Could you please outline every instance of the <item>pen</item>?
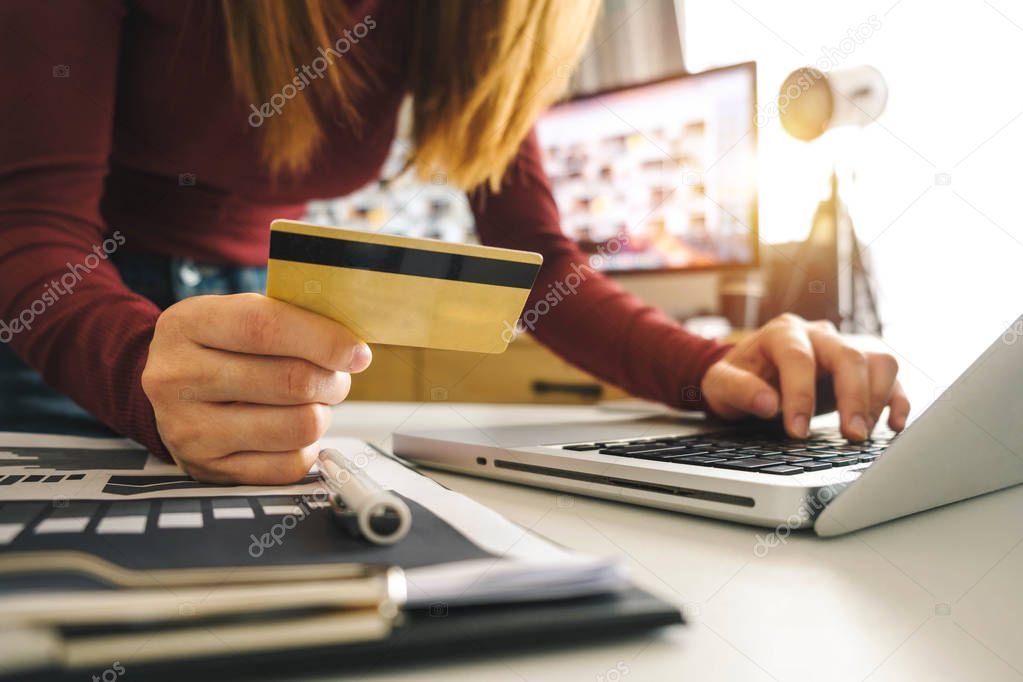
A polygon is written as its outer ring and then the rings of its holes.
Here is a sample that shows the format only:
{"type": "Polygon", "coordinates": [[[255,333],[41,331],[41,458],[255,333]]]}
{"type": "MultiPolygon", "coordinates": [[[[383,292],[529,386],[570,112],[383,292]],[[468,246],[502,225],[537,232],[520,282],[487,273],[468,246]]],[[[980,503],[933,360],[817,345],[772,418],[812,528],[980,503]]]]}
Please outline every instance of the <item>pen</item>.
{"type": "Polygon", "coordinates": [[[402,539],[410,529],[412,517],[409,507],[398,496],[384,489],[368,475],[355,466],[347,456],[335,449],[323,449],[319,454],[319,462],[323,479],[330,491],[333,513],[344,520],[354,518],[359,535],[374,543],[382,545],[392,544],[402,539]]]}

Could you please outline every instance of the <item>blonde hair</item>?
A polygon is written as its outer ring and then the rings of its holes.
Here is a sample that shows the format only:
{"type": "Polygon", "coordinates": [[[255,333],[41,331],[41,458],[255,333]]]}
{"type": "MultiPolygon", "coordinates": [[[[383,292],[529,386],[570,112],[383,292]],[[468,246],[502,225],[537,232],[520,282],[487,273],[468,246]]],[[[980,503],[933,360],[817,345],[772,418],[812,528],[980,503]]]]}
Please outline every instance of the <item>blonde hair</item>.
{"type": "MultiPolygon", "coordinates": [[[[409,79],[413,103],[412,128],[414,147],[411,160],[419,177],[427,178],[441,172],[448,182],[465,190],[485,184],[498,192],[501,179],[538,114],[560,96],[587,39],[599,6],[599,0],[417,0],[413,17],[409,79]]],[[[322,0],[223,0],[233,78],[240,91],[255,102],[266,102],[296,77],[296,66],[310,61],[318,48],[335,42],[327,27],[346,26],[349,17],[339,3],[322,0]]],[[[274,173],[304,171],[323,138],[312,96],[303,91],[277,116],[266,117],[261,126],[264,156],[274,173]]],[[[355,48],[326,72],[329,87],[316,94],[327,104],[340,104],[346,121],[358,130],[362,123],[357,106],[359,95],[377,84],[366,54],[355,48]]]]}

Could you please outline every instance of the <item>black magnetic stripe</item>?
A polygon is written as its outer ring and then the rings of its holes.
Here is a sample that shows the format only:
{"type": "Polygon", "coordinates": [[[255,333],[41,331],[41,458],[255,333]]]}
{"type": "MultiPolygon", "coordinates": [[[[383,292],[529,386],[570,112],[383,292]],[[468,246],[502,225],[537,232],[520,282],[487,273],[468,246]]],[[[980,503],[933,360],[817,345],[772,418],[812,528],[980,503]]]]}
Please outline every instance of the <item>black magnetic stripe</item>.
{"type": "Polygon", "coordinates": [[[526,289],[531,288],[539,269],[538,265],[482,257],[443,253],[404,247],[377,244],[276,231],[271,231],[270,259],[346,268],[526,289]]]}

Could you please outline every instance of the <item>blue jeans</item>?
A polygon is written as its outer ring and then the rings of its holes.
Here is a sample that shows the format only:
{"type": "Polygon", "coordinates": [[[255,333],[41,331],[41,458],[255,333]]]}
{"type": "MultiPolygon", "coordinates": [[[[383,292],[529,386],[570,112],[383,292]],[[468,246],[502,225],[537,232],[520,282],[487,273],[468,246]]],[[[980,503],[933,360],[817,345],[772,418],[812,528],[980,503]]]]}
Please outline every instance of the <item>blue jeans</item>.
{"type": "MultiPolygon", "coordinates": [[[[128,287],[163,309],[187,297],[204,294],[226,294],[248,292],[265,293],[267,268],[197,264],[190,260],[147,254],[124,254],[119,252],[110,256],[128,287]]],[[[0,431],[59,433],[92,436],[111,436],[115,434],[67,397],[45,384],[39,374],[27,365],[5,344],[0,344],[0,431]]],[[[83,357],[79,362],[93,361],[83,357]]]]}

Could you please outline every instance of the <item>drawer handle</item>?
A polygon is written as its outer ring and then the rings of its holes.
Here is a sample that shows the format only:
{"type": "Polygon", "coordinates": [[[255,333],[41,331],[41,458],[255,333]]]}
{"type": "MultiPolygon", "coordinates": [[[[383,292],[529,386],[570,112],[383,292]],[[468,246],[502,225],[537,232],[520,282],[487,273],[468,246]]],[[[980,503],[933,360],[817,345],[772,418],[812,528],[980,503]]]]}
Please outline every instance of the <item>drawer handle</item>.
{"type": "Polygon", "coordinates": [[[579,384],[575,383],[561,383],[538,380],[533,382],[532,389],[535,394],[565,393],[568,394],[594,398],[600,398],[603,394],[603,388],[600,384],[583,383],[579,384]]]}

